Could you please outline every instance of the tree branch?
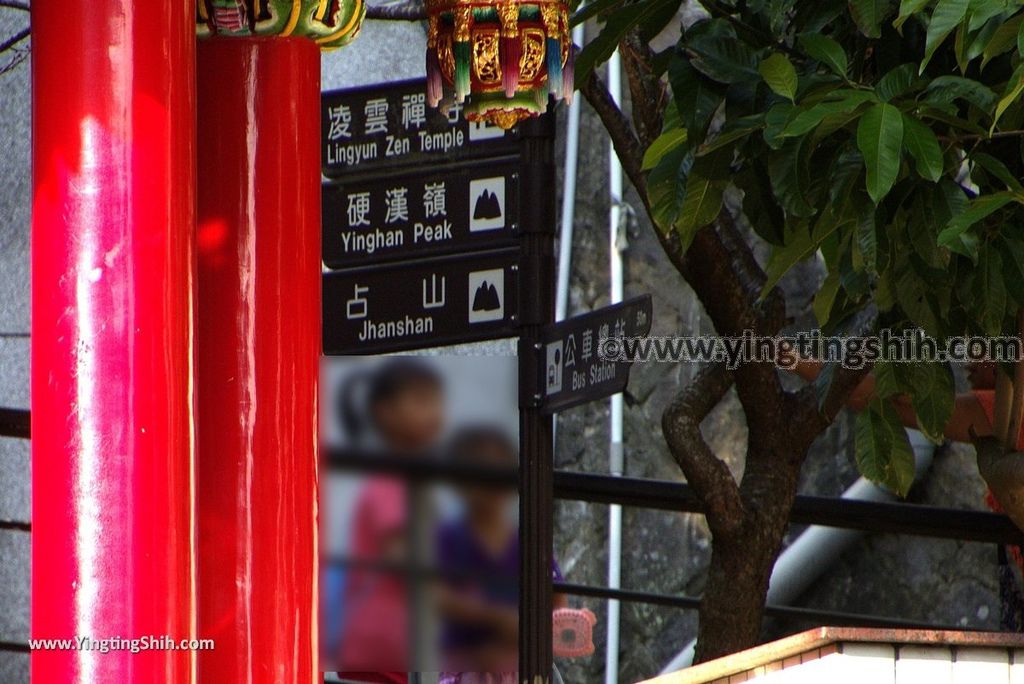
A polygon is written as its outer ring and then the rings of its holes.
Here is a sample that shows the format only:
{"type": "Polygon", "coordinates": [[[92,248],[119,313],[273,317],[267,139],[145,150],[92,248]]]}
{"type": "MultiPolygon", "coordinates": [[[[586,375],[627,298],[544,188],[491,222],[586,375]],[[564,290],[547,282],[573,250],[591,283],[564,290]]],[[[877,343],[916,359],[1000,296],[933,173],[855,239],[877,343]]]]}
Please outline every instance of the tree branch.
{"type": "Polygon", "coordinates": [[[946,136],[940,135],[936,137],[942,142],[956,143],[967,142],[983,142],[1002,138],[1019,137],[1024,137],[1024,130],[1009,130],[1005,131],[997,131],[990,133],[983,134],[971,133],[966,133],[962,135],[946,136]]]}
{"type": "Polygon", "coordinates": [[[20,31],[10,38],[0,43],[0,53],[2,53],[16,45],[16,44],[29,37],[30,33],[30,28],[25,28],[20,31]]]}
{"type": "Polygon", "coordinates": [[[633,129],[628,119],[612,98],[607,88],[596,72],[592,71],[587,80],[579,86],[579,90],[599,116],[612,141],[613,146],[624,171],[636,189],[649,214],[650,209],[646,191],[646,174],[641,170],[644,148],[633,129]]]}
{"type": "Polygon", "coordinates": [[[399,4],[373,5],[367,5],[365,19],[376,20],[399,21],[426,21],[427,15],[424,4],[416,0],[399,4]]]}
{"type": "Polygon", "coordinates": [[[716,364],[706,368],[668,404],[662,415],[662,430],[670,451],[696,494],[706,506],[705,515],[714,537],[729,536],[743,524],[744,510],[738,486],[726,464],[713,453],[700,432],[700,423],[720,401],[730,387],[732,379],[722,364],[716,364]]]}
{"type": "MultiPolygon", "coordinates": [[[[678,234],[674,231],[654,230],[664,250],[674,266],[694,290],[720,335],[740,337],[747,328],[758,334],[775,334],[784,324],[784,305],[780,297],[774,295],[759,306],[755,303],[761,287],[748,287],[738,278],[735,263],[745,264],[743,271],[757,263],[744,240],[727,240],[729,249],[713,226],[707,226],[697,232],[688,253],[684,253],[678,234]]],[[[598,114],[609,134],[624,171],[636,188],[649,214],[650,207],[646,191],[646,176],[641,169],[644,149],[629,121],[611,97],[601,79],[593,72],[579,90],[598,114]]],[[[766,364],[746,364],[735,371],[737,387],[748,420],[753,430],[762,425],[775,430],[780,423],[783,392],[774,368],[766,364]]],[[[719,223],[727,222],[732,219],[723,211],[719,223]]]]}
{"type": "Polygon", "coordinates": [[[665,83],[653,71],[651,65],[654,55],[649,43],[641,39],[638,29],[632,29],[622,40],[619,47],[623,65],[630,91],[633,118],[637,135],[643,147],[647,148],[661,133],[667,91],[665,83]]]}

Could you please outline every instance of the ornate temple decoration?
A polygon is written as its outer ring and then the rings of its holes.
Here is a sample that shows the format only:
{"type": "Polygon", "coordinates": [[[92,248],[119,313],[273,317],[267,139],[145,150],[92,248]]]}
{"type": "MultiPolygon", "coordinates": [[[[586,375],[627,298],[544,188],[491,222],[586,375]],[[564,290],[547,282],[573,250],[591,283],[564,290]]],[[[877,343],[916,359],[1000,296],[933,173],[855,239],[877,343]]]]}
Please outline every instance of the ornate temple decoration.
{"type": "Polygon", "coordinates": [[[465,112],[467,119],[488,121],[507,129],[528,116],[534,116],[546,110],[549,95],[570,100],[573,92],[573,56],[568,23],[568,4],[561,0],[425,0],[429,18],[426,57],[428,103],[435,108],[447,98],[460,103],[467,102],[465,112]]]}
{"type": "Polygon", "coordinates": [[[365,11],[364,0],[197,0],[197,24],[199,37],[214,35],[249,36],[299,36],[313,39],[322,49],[333,49],[347,44],[358,34],[365,11]]]}

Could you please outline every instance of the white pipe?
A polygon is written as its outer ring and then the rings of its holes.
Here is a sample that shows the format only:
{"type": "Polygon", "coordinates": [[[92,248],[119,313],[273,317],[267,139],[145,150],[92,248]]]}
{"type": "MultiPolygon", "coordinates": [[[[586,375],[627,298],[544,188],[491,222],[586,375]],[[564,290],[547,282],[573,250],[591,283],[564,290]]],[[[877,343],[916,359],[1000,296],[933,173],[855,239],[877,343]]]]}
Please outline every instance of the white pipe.
{"type": "MultiPolygon", "coordinates": [[[[574,97],[569,107],[567,122],[566,145],[564,166],[563,195],[560,224],[555,305],[555,321],[561,321],[566,318],[568,309],[572,248],[574,229],[574,215],[577,181],[580,116],[580,97],[574,97]]],[[[572,31],[572,40],[575,45],[581,45],[584,39],[583,26],[578,24],[572,31]]],[[[552,440],[554,449],[557,428],[557,413],[552,421],[552,440]]]]}
{"type": "MultiPolygon", "coordinates": [[[[794,601],[846,550],[864,536],[862,531],[820,526],[810,526],[779,556],[771,576],[766,602],[771,605],[787,605],[794,601]]],[[[916,478],[921,478],[930,467],[936,446],[916,430],[907,430],[915,457],[916,478]]],[[[878,502],[892,501],[896,498],[890,491],[883,489],[861,477],[841,497],[845,499],[878,502]]],[[[696,640],[691,640],[658,674],[666,674],[689,667],[692,663],[696,640]]]]}
{"type": "MultiPolygon", "coordinates": [[[[574,228],[574,213],[576,197],[581,97],[574,97],[568,111],[564,171],[563,199],[560,224],[556,295],[556,321],[564,320],[567,314],[568,308],[572,247],[574,228]]],[[[577,45],[582,45],[584,37],[582,25],[577,25],[572,31],[572,42],[577,45]]]]}
{"type": "MultiPolygon", "coordinates": [[[[610,303],[615,304],[621,302],[623,297],[622,230],[622,213],[623,171],[613,145],[609,144],[609,179],[610,201],[609,225],[610,303]]],[[[612,476],[622,476],[624,468],[623,437],[623,396],[617,393],[610,398],[610,425],[609,468],[612,476]]],[[[609,506],[608,570],[608,588],[617,589],[621,587],[621,559],[622,509],[620,505],[614,504],[609,506]]],[[[620,605],[618,600],[608,600],[607,615],[607,637],[605,667],[605,684],[614,684],[618,682],[620,620],[620,605]]],[[[608,61],[608,88],[613,101],[618,105],[621,100],[621,75],[620,56],[617,49],[608,61]]]]}

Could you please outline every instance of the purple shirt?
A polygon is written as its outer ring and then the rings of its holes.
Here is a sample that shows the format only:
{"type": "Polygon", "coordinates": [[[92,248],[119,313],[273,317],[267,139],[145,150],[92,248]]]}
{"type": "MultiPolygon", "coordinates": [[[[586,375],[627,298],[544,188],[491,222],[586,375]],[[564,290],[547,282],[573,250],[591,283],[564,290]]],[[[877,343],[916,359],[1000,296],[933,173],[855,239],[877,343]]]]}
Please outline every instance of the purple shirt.
{"type": "MultiPolygon", "coordinates": [[[[493,605],[512,608],[518,606],[519,592],[518,586],[520,543],[518,532],[512,536],[506,548],[496,556],[483,547],[467,524],[460,519],[441,526],[437,538],[437,560],[446,583],[452,590],[469,595],[493,605]]],[[[442,647],[445,652],[479,647],[494,640],[496,636],[493,631],[485,626],[454,622],[447,620],[442,625],[442,647]]],[[[552,576],[555,581],[563,579],[557,564],[553,559],[552,564],[552,576]]]]}

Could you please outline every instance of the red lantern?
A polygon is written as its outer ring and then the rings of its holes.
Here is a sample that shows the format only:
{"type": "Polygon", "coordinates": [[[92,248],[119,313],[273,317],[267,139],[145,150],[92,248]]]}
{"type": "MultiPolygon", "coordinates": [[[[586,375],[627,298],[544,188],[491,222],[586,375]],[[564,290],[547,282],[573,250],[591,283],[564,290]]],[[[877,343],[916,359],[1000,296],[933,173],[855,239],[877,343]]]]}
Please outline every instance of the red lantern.
{"type": "Polygon", "coordinates": [[[559,99],[571,100],[573,89],[573,56],[569,33],[567,3],[561,0],[536,0],[529,2],[514,0],[427,0],[429,23],[426,61],[428,103],[436,108],[446,100],[462,103],[469,99],[465,109],[466,119],[487,121],[507,129],[522,119],[546,112],[549,94],[559,99]]]}

